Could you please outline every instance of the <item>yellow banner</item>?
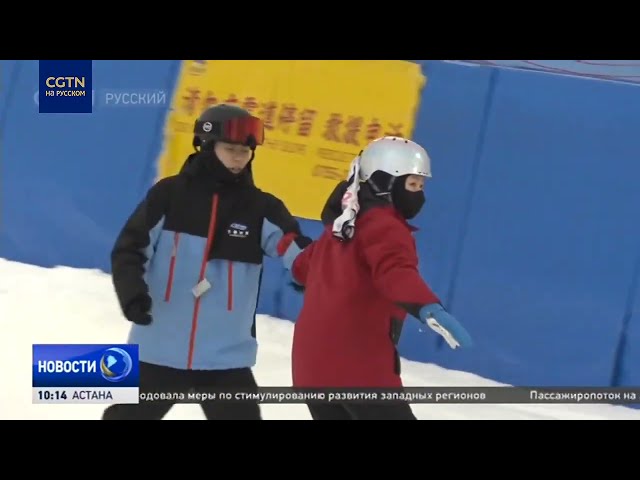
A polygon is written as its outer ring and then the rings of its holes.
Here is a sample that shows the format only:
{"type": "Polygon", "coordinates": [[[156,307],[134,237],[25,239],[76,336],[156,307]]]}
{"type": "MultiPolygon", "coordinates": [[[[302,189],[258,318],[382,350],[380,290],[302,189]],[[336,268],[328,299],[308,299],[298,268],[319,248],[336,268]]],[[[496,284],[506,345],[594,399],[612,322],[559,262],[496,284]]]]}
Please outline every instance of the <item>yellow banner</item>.
{"type": "Polygon", "coordinates": [[[164,147],[159,163],[159,176],[163,177],[177,173],[188,155],[192,152],[193,125],[199,114],[209,106],[219,103],[236,103],[264,120],[266,133],[265,145],[258,147],[253,165],[254,179],[259,188],[280,198],[295,216],[318,220],[325,201],[337,182],[346,178],[350,162],[368,142],[383,135],[412,136],[422,90],[427,81],[418,64],[404,61],[344,60],[319,61],[297,60],[267,61],[188,60],[183,63],[166,127],[164,147]]]}

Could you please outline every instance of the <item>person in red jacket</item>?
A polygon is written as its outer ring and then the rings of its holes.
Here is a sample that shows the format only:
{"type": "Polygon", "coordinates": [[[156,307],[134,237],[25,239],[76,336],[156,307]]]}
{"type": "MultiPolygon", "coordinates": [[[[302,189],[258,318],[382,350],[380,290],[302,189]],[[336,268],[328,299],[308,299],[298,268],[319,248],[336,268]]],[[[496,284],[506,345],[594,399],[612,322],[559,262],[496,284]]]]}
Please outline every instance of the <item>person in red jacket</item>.
{"type": "MultiPolygon", "coordinates": [[[[452,348],[471,346],[469,333],[443,307],[439,299],[418,272],[418,257],[412,227],[406,222],[418,214],[425,202],[424,181],[431,175],[429,155],[421,146],[410,140],[397,137],[384,137],[370,143],[352,163],[348,181],[337,185],[323,212],[325,230],[319,238],[299,254],[291,267],[292,280],[304,290],[304,303],[295,324],[292,352],[293,388],[401,388],[400,359],[396,348],[403,322],[408,312],[444,337],[452,348]]],[[[360,403],[308,403],[313,419],[416,419],[409,404],[404,402],[390,404],[360,403]]]]}

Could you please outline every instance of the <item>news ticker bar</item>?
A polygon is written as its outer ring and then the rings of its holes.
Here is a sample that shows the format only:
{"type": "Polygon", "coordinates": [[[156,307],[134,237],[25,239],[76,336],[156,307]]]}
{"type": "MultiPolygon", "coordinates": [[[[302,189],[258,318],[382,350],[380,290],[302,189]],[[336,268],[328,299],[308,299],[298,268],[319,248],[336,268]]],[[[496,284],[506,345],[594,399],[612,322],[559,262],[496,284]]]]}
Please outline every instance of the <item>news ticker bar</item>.
{"type": "Polygon", "coordinates": [[[51,403],[56,404],[83,403],[102,404],[127,403],[132,404],[151,401],[169,401],[177,403],[198,403],[206,401],[233,402],[256,402],[268,404],[311,403],[317,402],[324,403],[349,402],[358,403],[390,403],[400,401],[418,404],[423,403],[476,404],[578,404],[582,403],[599,404],[640,404],[640,388],[558,388],[516,387],[406,387],[402,389],[305,389],[286,387],[261,387],[253,390],[241,389],[203,389],[184,391],[169,391],[165,390],[143,391],[136,387],[102,387],[94,388],[72,387],[33,387],[33,403],[51,403]]]}

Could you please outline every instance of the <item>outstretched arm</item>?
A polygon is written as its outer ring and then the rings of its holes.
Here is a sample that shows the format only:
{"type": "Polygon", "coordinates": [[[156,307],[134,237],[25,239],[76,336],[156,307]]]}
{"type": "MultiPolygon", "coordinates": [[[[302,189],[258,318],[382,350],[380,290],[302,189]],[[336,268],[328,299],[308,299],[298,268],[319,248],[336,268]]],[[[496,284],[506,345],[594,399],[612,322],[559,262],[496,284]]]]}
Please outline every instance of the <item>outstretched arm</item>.
{"type": "Polygon", "coordinates": [[[471,345],[471,338],[464,328],[443,307],[439,299],[420,275],[418,268],[418,260],[414,240],[409,231],[391,222],[380,222],[367,233],[367,238],[360,238],[364,255],[371,269],[374,284],[381,295],[403,308],[409,313],[443,336],[452,348],[471,345]]]}
{"type": "Polygon", "coordinates": [[[356,236],[358,242],[371,271],[374,284],[379,293],[391,301],[402,306],[410,313],[415,315],[418,309],[424,305],[441,302],[421,276],[418,269],[418,259],[413,238],[410,232],[394,220],[389,221],[380,221],[367,230],[366,237],[356,236]]]}

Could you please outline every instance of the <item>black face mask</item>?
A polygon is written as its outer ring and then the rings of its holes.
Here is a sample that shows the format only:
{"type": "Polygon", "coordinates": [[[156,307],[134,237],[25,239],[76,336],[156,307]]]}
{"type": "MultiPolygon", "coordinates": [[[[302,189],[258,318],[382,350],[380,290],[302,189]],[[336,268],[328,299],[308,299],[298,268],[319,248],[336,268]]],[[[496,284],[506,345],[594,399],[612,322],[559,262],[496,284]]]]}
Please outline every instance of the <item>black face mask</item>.
{"type": "Polygon", "coordinates": [[[251,162],[240,172],[236,174],[227,169],[218,158],[213,151],[209,150],[204,150],[206,151],[200,152],[196,160],[201,173],[206,175],[210,175],[217,183],[224,185],[233,185],[241,183],[251,182],[252,175],[251,170],[251,162]]]}
{"type": "Polygon", "coordinates": [[[207,163],[207,168],[210,173],[222,183],[227,184],[231,184],[237,181],[240,176],[246,171],[244,170],[237,174],[234,173],[225,167],[224,165],[215,154],[216,153],[211,152],[211,157],[207,163]]]}
{"type": "Polygon", "coordinates": [[[425,202],[425,196],[424,191],[411,192],[405,189],[407,188],[398,188],[393,193],[393,202],[395,207],[402,215],[406,219],[412,219],[420,212],[425,202]]]}

